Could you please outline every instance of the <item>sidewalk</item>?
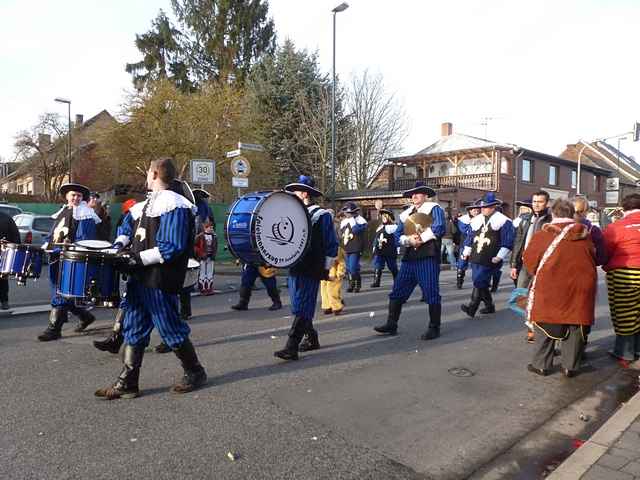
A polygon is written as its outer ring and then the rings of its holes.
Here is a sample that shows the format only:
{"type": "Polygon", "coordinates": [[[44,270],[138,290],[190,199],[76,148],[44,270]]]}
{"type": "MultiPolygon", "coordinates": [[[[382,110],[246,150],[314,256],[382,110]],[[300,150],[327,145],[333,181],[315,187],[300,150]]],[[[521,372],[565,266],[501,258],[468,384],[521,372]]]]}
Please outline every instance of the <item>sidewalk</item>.
{"type": "Polygon", "coordinates": [[[556,480],[640,480],[640,392],[638,392],[624,405],[586,442],[580,447],[555,470],[547,479],[556,480]]]}

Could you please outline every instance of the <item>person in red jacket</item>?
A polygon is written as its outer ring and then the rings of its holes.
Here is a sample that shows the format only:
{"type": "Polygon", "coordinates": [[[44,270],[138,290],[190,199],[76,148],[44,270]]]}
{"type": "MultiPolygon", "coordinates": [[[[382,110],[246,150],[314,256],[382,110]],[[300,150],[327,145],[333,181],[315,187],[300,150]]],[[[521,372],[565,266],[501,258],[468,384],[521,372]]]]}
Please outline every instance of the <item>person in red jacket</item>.
{"type": "Polygon", "coordinates": [[[608,261],[603,267],[606,272],[609,305],[612,322],[616,336],[614,347],[609,353],[618,360],[633,361],[640,358],[640,194],[627,195],[622,201],[623,217],[619,220],[607,226],[604,231],[604,242],[608,261]]]}

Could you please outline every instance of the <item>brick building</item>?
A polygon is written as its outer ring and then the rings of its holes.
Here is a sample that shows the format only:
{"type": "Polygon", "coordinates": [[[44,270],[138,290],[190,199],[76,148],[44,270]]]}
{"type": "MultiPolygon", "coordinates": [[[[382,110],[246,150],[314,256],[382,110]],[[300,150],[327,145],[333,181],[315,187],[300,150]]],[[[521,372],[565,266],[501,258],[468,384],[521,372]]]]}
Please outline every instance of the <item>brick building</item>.
{"type": "MultiPolygon", "coordinates": [[[[438,201],[443,207],[462,208],[489,191],[495,191],[505,204],[505,213],[511,214],[515,213],[515,200],[529,198],[532,193],[542,188],[549,192],[552,198],[571,196],[577,194],[577,161],[571,155],[555,156],[507,143],[503,144],[455,132],[451,123],[443,123],[440,140],[413,155],[391,158],[379,170],[363,191],[338,192],[336,196],[340,202],[357,201],[370,218],[375,216],[376,205],[399,211],[408,202],[402,198],[402,191],[412,187],[417,179],[438,191],[438,201]]],[[[583,155],[581,159],[581,193],[586,195],[593,205],[602,206],[605,200],[606,179],[613,173],[603,164],[583,155]]]]}

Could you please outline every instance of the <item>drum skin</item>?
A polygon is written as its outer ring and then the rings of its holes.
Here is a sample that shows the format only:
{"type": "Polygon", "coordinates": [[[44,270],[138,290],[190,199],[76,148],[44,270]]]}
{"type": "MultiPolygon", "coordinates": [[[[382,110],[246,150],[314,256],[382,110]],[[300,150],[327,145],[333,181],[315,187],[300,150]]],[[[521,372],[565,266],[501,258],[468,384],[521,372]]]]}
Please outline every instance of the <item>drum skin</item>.
{"type": "Polygon", "coordinates": [[[243,262],[258,265],[267,265],[279,268],[287,268],[293,266],[302,258],[310,243],[311,222],[305,206],[295,195],[282,191],[253,192],[240,198],[232,205],[226,224],[225,232],[228,248],[232,254],[243,262]]]}
{"type": "Polygon", "coordinates": [[[41,248],[28,244],[18,244],[8,243],[3,245],[0,257],[0,276],[4,277],[11,276],[16,276],[19,283],[23,283],[24,279],[29,278],[39,278],[41,273],[42,266],[43,252],[41,248]]]}
{"type": "Polygon", "coordinates": [[[118,306],[120,299],[119,289],[120,277],[115,267],[116,263],[115,255],[103,252],[76,250],[70,250],[61,252],[59,272],[57,282],[57,293],[64,298],[75,299],[77,303],[103,307],[114,308],[118,306]]]}

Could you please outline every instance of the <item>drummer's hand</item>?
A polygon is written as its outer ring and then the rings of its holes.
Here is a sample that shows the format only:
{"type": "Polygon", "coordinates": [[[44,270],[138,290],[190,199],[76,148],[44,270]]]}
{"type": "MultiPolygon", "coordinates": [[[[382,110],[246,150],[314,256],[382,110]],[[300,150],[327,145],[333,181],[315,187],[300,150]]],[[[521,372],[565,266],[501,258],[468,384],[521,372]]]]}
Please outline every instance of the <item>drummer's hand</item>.
{"type": "Polygon", "coordinates": [[[504,260],[500,257],[496,257],[498,256],[494,257],[491,260],[493,264],[497,264],[503,261],[504,260]]]}
{"type": "Polygon", "coordinates": [[[112,246],[111,248],[115,249],[118,252],[116,253],[120,253],[124,248],[124,245],[120,242],[115,242],[112,246]]]}
{"type": "Polygon", "coordinates": [[[117,255],[118,258],[122,260],[122,264],[123,270],[130,272],[143,266],[143,264],[139,254],[135,253],[127,252],[119,252],[117,255]]]}

